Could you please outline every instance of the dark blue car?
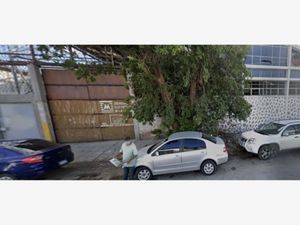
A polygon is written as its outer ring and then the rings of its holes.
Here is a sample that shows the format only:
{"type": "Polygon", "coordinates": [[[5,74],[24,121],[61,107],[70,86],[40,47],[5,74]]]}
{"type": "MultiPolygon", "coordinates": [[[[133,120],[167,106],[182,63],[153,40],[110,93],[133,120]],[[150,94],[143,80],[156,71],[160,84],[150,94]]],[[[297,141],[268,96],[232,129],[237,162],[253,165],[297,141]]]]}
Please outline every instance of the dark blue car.
{"type": "Polygon", "coordinates": [[[12,140],[0,141],[0,180],[23,179],[34,179],[39,177],[44,174],[48,171],[58,168],[65,165],[74,160],[74,155],[71,149],[70,145],[66,145],[58,144],[43,140],[39,139],[27,139],[25,140],[12,140]]]}

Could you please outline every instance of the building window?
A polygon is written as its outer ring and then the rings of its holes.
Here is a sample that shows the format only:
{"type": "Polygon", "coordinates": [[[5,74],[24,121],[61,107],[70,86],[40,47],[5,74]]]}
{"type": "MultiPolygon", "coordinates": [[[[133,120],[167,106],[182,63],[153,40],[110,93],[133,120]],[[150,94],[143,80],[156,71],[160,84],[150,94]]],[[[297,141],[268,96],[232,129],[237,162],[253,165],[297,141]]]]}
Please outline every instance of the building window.
{"type": "Polygon", "coordinates": [[[300,78],[300,70],[291,70],[291,72],[290,77],[293,78],[300,78]]]}
{"type": "Polygon", "coordinates": [[[284,81],[251,81],[245,86],[244,93],[246,95],[285,95],[285,87],[286,82],[284,81]]]}
{"type": "Polygon", "coordinates": [[[287,46],[273,45],[253,45],[255,46],[251,46],[249,53],[246,57],[245,63],[247,64],[258,65],[264,65],[283,66],[287,66],[287,62],[288,48],[287,46]]]}
{"type": "Polygon", "coordinates": [[[287,75],[286,70],[276,69],[250,69],[251,75],[254,77],[266,77],[281,78],[285,78],[287,75]]]}
{"type": "Polygon", "coordinates": [[[0,95],[3,94],[19,94],[23,95],[25,94],[29,94],[33,92],[27,66],[2,66],[0,69],[0,95]]]}
{"type": "Polygon", "coordinates": [[[300,95],[300,81],[291,81],[290,83],[289,90],[289,94],[292,95],[300,95]]]}
{"type": "Polygon", "coordinates": [[[300,65],[300,49],[293,47],[292,50],[292,54],[291,58],[292,58],[291,62],[292,66],[299,67],[300,65]]]}

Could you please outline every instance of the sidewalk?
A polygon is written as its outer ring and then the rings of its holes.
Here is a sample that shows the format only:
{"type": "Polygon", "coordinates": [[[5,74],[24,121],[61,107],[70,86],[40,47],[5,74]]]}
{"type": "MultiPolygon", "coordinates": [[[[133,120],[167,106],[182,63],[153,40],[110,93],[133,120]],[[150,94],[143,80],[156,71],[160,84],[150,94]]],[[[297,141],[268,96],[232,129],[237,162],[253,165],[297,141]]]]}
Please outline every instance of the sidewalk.
{"type": "MultiPolygon", "coordinates": [[[[46,175],[45,179],[50,180],[112,180],[117,180],[122,178],[122,169],[114,167],[109,161],[115,153],[119,151],[124,140],[118,140],[114,141],[93,142],[79,143],[70,143],[73,152],[75,157],[74,162],[71,163],[60,169],[54,171],[46,175]]],[[[158,142],[160,140],[133,140],[138,149],[151,144],[158,142]]]]}

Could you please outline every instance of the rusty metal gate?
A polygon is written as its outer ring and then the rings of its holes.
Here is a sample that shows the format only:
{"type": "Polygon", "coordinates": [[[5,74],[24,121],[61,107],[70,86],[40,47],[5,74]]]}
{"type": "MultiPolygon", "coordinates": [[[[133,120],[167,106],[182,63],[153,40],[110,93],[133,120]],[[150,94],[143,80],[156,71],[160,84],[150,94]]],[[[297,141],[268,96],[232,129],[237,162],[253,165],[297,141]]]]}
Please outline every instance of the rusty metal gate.
{"type": "Polygon", "coordinates": [[[47,94],[48,101],[57,140],[60,142],[73,142],[96,141],[103,140],[122,139],[128,136],[134,139],[134,130],[133,121],[130,120],[125,123],[122,115],[122,109],[126,106],[124,99],[129,95],[128,91],[124,86],[125,80],[122,76],[116,75],[105,75],[97,76],[96,81],[92,83],[88,83],[84,80],[77,80],[73,71],[61,70],[43,69],[42,72],[47,94]]]}

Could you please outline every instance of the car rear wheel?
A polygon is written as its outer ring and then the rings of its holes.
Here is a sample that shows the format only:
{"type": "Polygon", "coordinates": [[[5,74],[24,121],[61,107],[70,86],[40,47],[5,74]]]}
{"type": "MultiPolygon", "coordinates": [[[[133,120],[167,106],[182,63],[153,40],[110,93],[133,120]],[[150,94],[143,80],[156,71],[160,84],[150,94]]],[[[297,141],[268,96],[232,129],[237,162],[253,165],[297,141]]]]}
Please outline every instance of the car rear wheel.
{"type": "Polygon", "coordinates": [[[201,165],[201,172],[205,175],[212,175],[216,170],[217,166],[215,162],[211,160],[208,160],[204,161],[201,165]]]}
{"type": "Polygon", "coordinates": [[[138,180],[151,180],[152,178],[152,174],[151,170],[146,167],[140,167],[136,170],[135,175],[135,179],[138,180]]]}
{"type": "Polygon", "coordinates": [[[265,145],[263,146],[259,149],[258,156],[260,160],[266,160],[272,157],[272,156],[275,157],[277,155],[278,151],[278,147],[275,145],[265,145]]]}
{"type": "Polygon", "coordinates": [[[0,180],[14,180],[17,179],[13,176],[9,174],[0,174],[0,180]]]}

